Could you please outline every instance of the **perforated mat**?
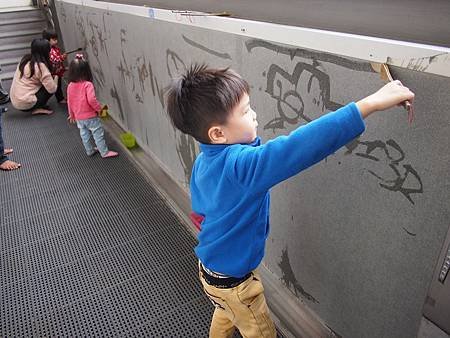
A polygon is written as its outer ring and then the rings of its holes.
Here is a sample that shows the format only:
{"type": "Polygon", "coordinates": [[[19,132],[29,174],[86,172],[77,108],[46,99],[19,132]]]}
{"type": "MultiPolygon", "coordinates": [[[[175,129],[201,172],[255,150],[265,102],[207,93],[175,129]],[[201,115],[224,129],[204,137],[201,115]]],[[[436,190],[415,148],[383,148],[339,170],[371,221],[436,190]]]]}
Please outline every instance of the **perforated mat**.
{"type": "MultiPolygon", "coordinates": [[[[206,337],[213,308],[201,291],[198,279],[196,260],[193,254],[195,240],[145,177],[125,155],[105,160],[98,156],[86,157],[76,126],[67,124],[65,109],[52,101],[51,106],[59,111],[50,116],[35,116],[12,109],[2,116],[3,135],[6,146],[15,148],[11,159],[23,163],[22,169],[12,172],[0,172],[0,243],[1,337],[37,337],[87,336],[206,337]]],[[[118,148],[111,139],[106,138],[112,149],[118,148]]]]}
{"type": "MultiPolygon", "coordinates": [[[[196,241],[157,191],[128,157],[123,154],[117,158],[104,160],[99,155],[86,157],[77,128],[67,123],[65,109],[52,101],[52,107],[57,110],[52,116],[35,116],[11,109],[2,118],[3,138],[7,147],[15,147],[11,159],[22,163],[22,169],[11,172],[0,172],[0,288],[1,300],[0,309],[1,337],[110,337],[207,337],[213,307],[203,294],[198,280],[197,265],[193,251],[196,241]]],[[[110,148],[117,149],[117,144],[107,137],[110,148]]]]}

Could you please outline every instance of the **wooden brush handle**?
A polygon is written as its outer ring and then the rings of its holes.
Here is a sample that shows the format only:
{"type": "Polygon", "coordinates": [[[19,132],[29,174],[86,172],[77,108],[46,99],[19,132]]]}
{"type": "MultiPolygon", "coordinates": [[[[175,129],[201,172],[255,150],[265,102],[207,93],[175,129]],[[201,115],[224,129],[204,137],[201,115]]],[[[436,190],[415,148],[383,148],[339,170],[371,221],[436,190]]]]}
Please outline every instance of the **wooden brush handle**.
{"type": "MultiPolygon", "coordinates": [[[[389,68],[386,64],[382,64],[381,67],[380,74],[381,72],[381,77],[386,81],[390,82],[394,81],[394,79],[391,74],[389,68]]],[[[408,113],[408,122],[411,123],[414,119],[414,112],[413,107],[410,101],[407,100],[401,103],[404,108],[408,113]]]]}
{"type": "Polygon", "coordinates": [[[70,51],[65,52],[65,54],[70,54],[76,52],[84,50],[82,48],[78,48],[70,51]]]}

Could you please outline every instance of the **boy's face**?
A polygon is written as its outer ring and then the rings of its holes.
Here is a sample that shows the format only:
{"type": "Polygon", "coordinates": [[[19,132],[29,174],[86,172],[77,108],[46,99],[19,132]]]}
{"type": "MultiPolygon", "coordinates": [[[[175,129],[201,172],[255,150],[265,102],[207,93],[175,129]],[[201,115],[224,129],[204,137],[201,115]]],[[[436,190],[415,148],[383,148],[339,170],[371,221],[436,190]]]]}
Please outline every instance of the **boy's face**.
{"type": "Polygon", "coordinates": [[[251,143],[257,136],[257,128],[258,124],[256,119],[257,117],[256,113],[251,109],[249,95],[245,93],[244,94],[241,99],[229,116],[225,125],[222,126],[222,131],[226,139],[226,144],[251,143]]]}
{"type": "Polygon", "coordinates": [[[50,44],[52,47],[57,45],[58,43],[58,39],[56,38],[50,38],[49,43],[50,41],[50,44]]]}

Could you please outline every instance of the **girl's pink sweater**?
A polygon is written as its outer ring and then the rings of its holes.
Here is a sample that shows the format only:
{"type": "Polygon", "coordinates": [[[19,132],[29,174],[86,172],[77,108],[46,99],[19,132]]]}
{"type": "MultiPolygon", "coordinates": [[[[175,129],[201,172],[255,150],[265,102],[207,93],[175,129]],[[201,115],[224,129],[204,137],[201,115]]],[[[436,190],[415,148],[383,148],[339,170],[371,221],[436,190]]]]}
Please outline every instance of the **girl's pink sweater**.
{"type": "Polygon", "coordinates": [[[82,120],[89,119],[94,117],[98,117],[98,113],[101,109],[101,104],[97,100],[95,94],[95,90],[92,82],[88,81],[82,81],[80,82],[72,82],[68,84],[67,91],[67,98],[69,117],[76,120],[82,120]]]}

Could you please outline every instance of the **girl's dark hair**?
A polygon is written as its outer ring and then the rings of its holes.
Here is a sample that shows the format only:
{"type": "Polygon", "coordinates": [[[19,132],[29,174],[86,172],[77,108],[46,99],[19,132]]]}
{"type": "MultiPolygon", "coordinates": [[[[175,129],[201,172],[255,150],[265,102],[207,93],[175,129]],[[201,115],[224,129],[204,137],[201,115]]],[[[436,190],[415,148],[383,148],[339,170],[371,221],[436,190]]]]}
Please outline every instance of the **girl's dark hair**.
{"type": "Polygon", "coordinates": [[[24,68],[27,63],[30,62],[30,74],[29,78],[33,77],[35,73],[35,65],[37,64],[41,71],[39,63],[44,63],[50,72],[52,69],[52,64],[51,66],[49,55],[51,47],[49,41],[44,39],[38,38],[40,39],[34,39],[31,43],[31,53],[24,56],[21,60],[19,64],[20,77],[22,77],[24,73],[24,68]]]}
{"type": "Polygon", "coordinates": [[[71,82],[75,82],[88,81],[92,82],[93,80],[91,69],[88,62],[82,58],[74,58],[76,59],[72,60],[69,66],[68,75],[68,81],[71,82]]]}
{"type": "Polygon", "coordinates": [[[45,30],[42,32],[42,36],[44,40],[45,39],[49,41],[53,38],[53,39],[57,39],[58,37],[57,33],[53,30],[45,30]]]}
{"type": "Polygon", "coordinates": [[[249,94],[249,85],[241,76],[229,68],[219,69],[208,68],[206,65],[193,64],[190,68],[184,75],[179,78],[174,80],[166,89],[166,101],[168,114],[174,126],[184,133],[191,135],[198,141],[204,143],[210,143],[208,132],[209,128],[215,124],[225,124],[229,115],[245,93],[249,94]]]}

